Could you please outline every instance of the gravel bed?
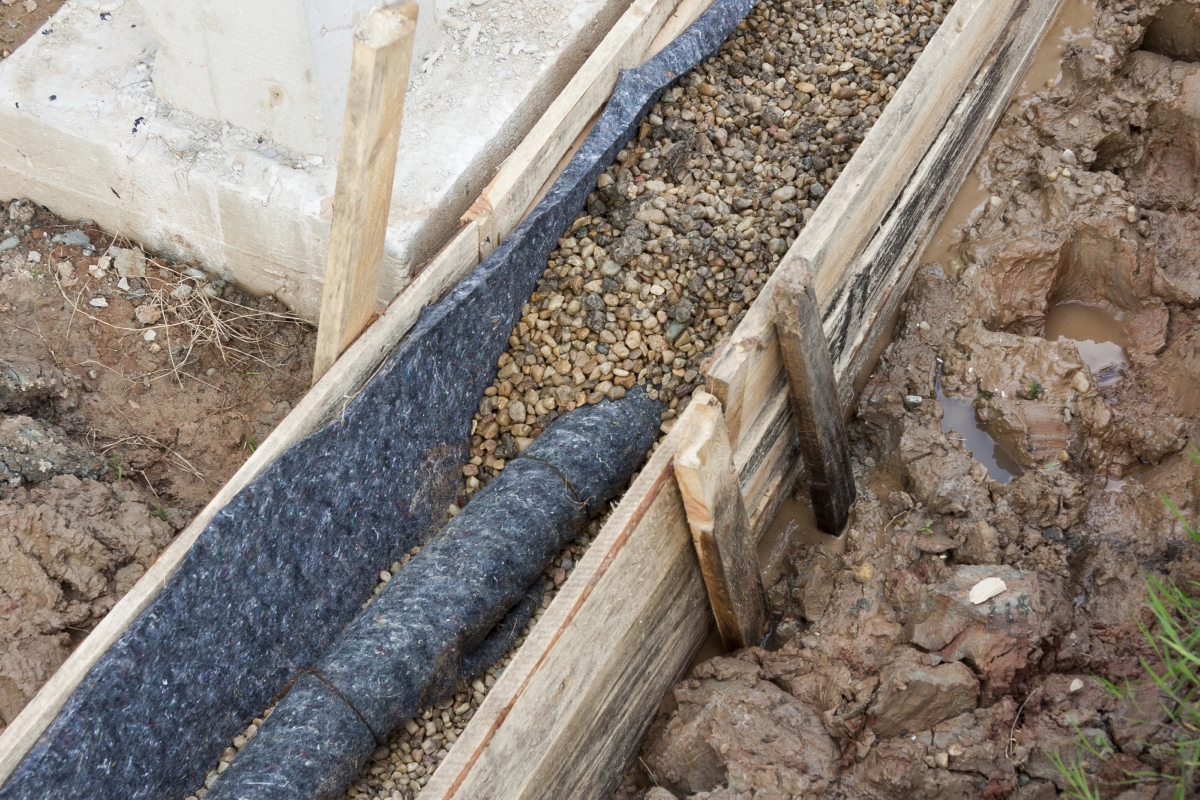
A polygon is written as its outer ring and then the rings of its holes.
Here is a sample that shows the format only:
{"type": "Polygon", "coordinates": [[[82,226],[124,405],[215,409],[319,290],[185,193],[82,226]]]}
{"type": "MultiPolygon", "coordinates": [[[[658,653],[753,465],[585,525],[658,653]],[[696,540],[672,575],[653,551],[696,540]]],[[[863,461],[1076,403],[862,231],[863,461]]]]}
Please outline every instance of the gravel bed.
{"type": "Polygon", "coordinates": [[[664,433],[701,378],[701,362],[733,329],[850,158],[945,15],[942,3],[832,2],[820,5],[773,1],[759,3],[717,55],[667,91],[613,165],[600,176],[584,210],[561,239],[500,360],[495,383],[487,389],[474,422],[472,460],[463,470],[467,498],[492,478],[561,413],[644,384],[664,405],[664,433]]]}
{"type": "MultiPolygon", "coordinates": [[[[637,383],[663,402],[664,434],[701,378],[701,362],[736,325],[892,96],[953,3],[800,2],[772,0],[758,4],[722,50],[665,94],[589,197],[587,207],[563,235],[503,354],[474,421],[472,460],[462,469],[466,485],[453,514],[560,414],[607,397],[618,399],[637,383]]],[[[423,710],[378,748],[344,798],[413,799],[446,755],[602,526],[599,519],[543,571],[543,603],[508,654],[453,697],[423,710]]],[[[262,722],[260,718],[221,756],[226,765],[262,722]]],[[[379,589],[409,557],[382,574],[379,589]]],[[[225,767],[220,765],[205,781],[210,786],[225,767]]],[[[200,800],[208,791],[202,788],[186,800],[200,800]]]]}

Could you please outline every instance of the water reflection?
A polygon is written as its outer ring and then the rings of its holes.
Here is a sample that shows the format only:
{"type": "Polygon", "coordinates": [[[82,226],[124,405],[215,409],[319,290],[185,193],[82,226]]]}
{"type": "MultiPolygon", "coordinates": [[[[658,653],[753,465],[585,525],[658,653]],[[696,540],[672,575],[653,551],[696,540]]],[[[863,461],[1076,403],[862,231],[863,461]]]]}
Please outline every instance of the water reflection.
{"type": "Polygon", "coordinates": [[[1073,301],[1054,303],[1047,312],[1045,319],[1045,338],[1050,341],[1069,340],[1075,343],[1082,359],[1088,366],[1099,386],[1109,386],[1119,381],[1128,366],[1126,354],[1129,344],[1128,337],[1120,317],[1104,308],[1073,301]]]}
{"type": "Polygon", "coordinates": [[[971,452],[975,460],[984,465],[993,479],[1001,483],[1007,483],[1023,474],[1024,470],[1016,459],[988,433],[986,424],[978,420],[972,403],[974,398],[970,395],[951,395],[944,393],[939,375],[936,384],[937,399],[943,410],[941,424],[942,432],[949,437],[953,432],[963,439],[964,447],[971,452]]]}

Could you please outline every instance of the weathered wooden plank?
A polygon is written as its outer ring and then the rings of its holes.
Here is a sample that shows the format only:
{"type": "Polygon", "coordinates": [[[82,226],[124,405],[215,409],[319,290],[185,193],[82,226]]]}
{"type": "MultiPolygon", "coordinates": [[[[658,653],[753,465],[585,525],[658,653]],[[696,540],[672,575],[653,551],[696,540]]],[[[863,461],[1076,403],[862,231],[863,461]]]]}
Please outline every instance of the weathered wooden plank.
{"type": "Polygon", "coordinates": [[[833,536],[839,536],[848,522],[850,509],[856,495],[845,425],[839,404],[837,384],[809,272],[794,268],[783,275],[772,295],[774,325],[788,382],[788,393],[803,459],[807,467],[809,487],[818,528],[833,536]]]}
{"type": "MultiPolygon", "coordinates": [[[[879,337],[886,333],[920,261],[919,257],[1008,106],[1062,0],[1033,0],[1027,12],[1016,21],[1012,33],[982,66],[973,84],[974,88],[959,105],[866,250],[848,269],[847,290],[838,294],[823,312],[837,374],[858,376],[871,366],[869,361],[879,337]]],[[[853,404],[852,383],[844,380],[840,386],[843,408],[853,404]]]]}
{"type": "MultiPolygon", "coordinates": [[[[762,294],[766,296],[792,263],[804,262],[813,270],[815,294],[824,313],[830,300],[845,285],[848,265],[861,253],[949,117],[981,64],[1011,30],[1013,21],[1024,8],[1026,0],[959,0],[837,181],[774,272],[762,294]]],[[[742,427],[764,405],[769,378],[782,369],[767,302],[753,304],[724,349],[718,353],[708,374],[710,390],[722,401],[731,435],[737,442],[742,427]]]]}
{"type": "Polygon", "coordinates": [[[680,2],[646,49],[642,57],[643,62],[651,58],[680,35],[711,5],[713,0],[680,0],[680,2]]]}
{"type": "Polygon", "coordinates": [[[739,482],[733,470],[731,448],[718,401],[711,395],[698,391],[691,401],[688,414],[679,433],[680,443],[675,462],[675,474],[684,503],[687,519],[716,623],[726,647],[732,650],[761,644],[766,626],[765,595],[749,524],[739,482]]]}
{"type": "Polygon", "coordinates": [[[340,148],[332,220],[313,373],[314,384],[332,366],[346,347],[360,334],[374,314],[398,150],[400,132],[418,10],[417,4],[409,0],[403,4],[371,10],[354,32],[353,51],[340,148]]]}
{"type": "Polygon", "coordinates": [[[621,69],[640,64],[647,47],[675,7],[677,0],[635,0],[527,136],[506,160],[480,197],[463,218],[464,222],[477,219],[480,225],[479,255],[482,261],[513,230],[546,180],[576,138],[609,97],[621,69]]]}
{"type": "Polygon", "coordinates": [[[672,464],[690,408],[652,456],[564,586],[422,793],[428,799],[461,798],[605,797],[632,755],[662,696],[708,632],[707,597],[672,464]]]}

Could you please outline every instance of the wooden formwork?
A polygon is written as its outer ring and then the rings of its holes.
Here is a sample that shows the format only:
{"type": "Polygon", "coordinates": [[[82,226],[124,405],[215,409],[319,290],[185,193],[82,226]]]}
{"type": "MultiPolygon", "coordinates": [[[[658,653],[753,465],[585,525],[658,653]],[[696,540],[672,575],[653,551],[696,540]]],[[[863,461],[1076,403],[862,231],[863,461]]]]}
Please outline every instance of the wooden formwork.
{"type": "MultiPolygon", "coordinates": [[[[784,369],[771,312],[773,294],[791,275],[810,271],[845,408],[850,408],[854,379],[868,368],[871,349],[903,296],[922,249],[1001,116],[1061,0],[959,0],[933,40],[708,371],[707,388],[721,401],[753,538],[761,537],[793,484],[800,467],[784,369]]],[[[697,409],[689,405],[668,434],[421,795],[430,800],[498,798],[605,797],[635,753],[667,690],[678,678],[709,630],[708,596],[673,464],[697,409]]]]}
{"type": "MultiPolygon", "coordinates": [[[[853,382],[868,366],[871,350],[901,300],[922,248],[998,120],[1062,0],[959,0],[734,334],[717,355],[706,377],[709,391],[719,400],[753,540],[764,532],[801,469],[780,349],[768,308],[779,283],[797,273],[811,273],[844,409],[851,407],[853,382]]],[[[708,597],[674,468],[675,455],[697,412],[689,406],[654,454],[424,791],[425,798],[605,797],[636,750],[665,693],[690,660],[709,629],[708,597]]],[[[0,737],[0,784],[5,781],[95,663],[157,595],[215,514],[291,446],[335,417],[362,388],[428,305],[440,299],[510,233],[605,102],[621,69],[637,65],[685,29],[706,8],[707,0],[636,0],[509,159],[443,250],[349,348],[80,646],[0,737]]]]}

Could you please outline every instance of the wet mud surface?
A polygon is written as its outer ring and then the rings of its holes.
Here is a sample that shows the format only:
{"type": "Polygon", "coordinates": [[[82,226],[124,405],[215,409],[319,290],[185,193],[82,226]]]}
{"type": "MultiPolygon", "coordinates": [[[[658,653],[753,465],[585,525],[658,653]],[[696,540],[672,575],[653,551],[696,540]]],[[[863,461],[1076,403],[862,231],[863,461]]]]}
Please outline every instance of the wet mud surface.
{"type": "Polygon", "coordinates": [[[288,412],[308,388],[315,337],[312,327],[292,321],[281,303],[242,296],[232,285],[176,263],[157,259],[83,221],[67,222],[24,200],[0,207],[0,525],[0,731],[11,721],[49,677],[288,412]]]}
{"type": "Polygon", "coordinates": [[[851,431],[859,496],[842,551],[804,544],[794,548],[769,595],[776,623],[772,649],[749,649],[702,661],[678,684],[616,796],[623,798],[1054,798],[1069,790],[1052,757],[1079,763],[1101,798],[1173,797],[1178,769],[1170,743],[1186,733],[1169,722],[1160,691],[1146,679],[1140,660],[1156,661],[1140,628],[1153,620],[1146,603],[1146,575],[1185,585],[1200,578],[1200,550],[1161,498],[1195,524],[1200,467],[1188,455],[1200,432],[1200,205],[1196,182],[1199,65],[1138,48],[1158,5],[1100,2],[1090,31],[1076,28],[1061,46],[1061,73],[1051,70],[1015,102],[972,173],[967,198],[950,216],[910,288],[895,335],[860,397],[851,431]],[[989,577],[1003,579],[1006,590],[976,605],[968,598],[973,587],[989,577]],[[1122,699],[1105,690],[1100,679],[1132,687],[1122,699]]]}

